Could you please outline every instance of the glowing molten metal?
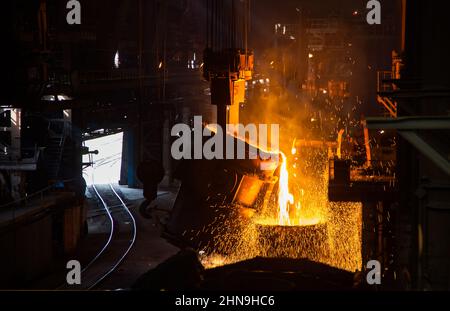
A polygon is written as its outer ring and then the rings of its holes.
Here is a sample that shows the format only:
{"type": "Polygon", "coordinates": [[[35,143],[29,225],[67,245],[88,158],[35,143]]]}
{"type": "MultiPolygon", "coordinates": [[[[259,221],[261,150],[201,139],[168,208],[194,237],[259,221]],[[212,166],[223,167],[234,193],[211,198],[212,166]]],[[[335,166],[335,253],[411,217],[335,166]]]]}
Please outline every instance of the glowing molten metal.
{"type": "Polygon", "coordinates": [[[289,174],[287,168],[287,160],[285,154],[281,153],[282,158],[282,162],[280,170],[280,174],[278,194],[278,201],[279,211],[278,215],[279,225],[286,226],[291,225],[289,211],[290,205],[293,205],[294,201],[294,197],[289,190],[289,174]]]}

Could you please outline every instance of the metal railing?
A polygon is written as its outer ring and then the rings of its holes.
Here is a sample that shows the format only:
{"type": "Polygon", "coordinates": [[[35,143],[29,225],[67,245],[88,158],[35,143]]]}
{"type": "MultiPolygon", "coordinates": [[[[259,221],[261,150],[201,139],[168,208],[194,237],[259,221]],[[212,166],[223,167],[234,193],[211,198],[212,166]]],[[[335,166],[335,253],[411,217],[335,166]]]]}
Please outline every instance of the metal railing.
{"type": "Polygon", "coordinates": [[[389,80],[393,80],[393,75],[391,71],[378,71],[377,74],[377,92],[389,92],[394,90],[394,85],[389,80]]]}
{"type": "Polygon", "coordinates": [[[81,83],[88,83],[92,81],[113,81],[132,80],[136,80],[140,77],[145,78],[158,77],[156,76],[146,75],[140,76],[138,70],[134,69],[125,70],[119,69],[120,70],[97,71],[88,72],[84,72],[80,74],[80,79],[81,83]]]}
{"type": "MultiPolygon", "coordinates": [[[[25,206],[29,203],[30,200],[34,200],[36,198],[40,199],[37,202],[43,202],[44,200],[44,195],[50,191],[56,188],[57,185],[63,183],[68,183],[76,180],[74,179],[69,179],[67,180],[59,181],[52,184],[40,190],[29,195],[27,194],[23,197],[14,201],[6,203],[7,204],[0,205],[0,210],[12,207],[25,206]]],[[[36,203],[36,201],[33,201],[33,203],[36,203]]]]}

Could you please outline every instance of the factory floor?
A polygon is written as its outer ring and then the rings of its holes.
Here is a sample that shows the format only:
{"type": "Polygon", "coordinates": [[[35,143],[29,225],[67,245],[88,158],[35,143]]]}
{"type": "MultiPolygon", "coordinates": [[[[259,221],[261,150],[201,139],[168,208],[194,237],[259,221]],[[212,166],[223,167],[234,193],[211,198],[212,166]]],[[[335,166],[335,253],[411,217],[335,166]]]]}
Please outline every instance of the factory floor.
{"type": "MultiPolygon", "coordinates": [[[[130,288],[137,279],[143,274],[156,266],[178,252],[178,248],[170,244],[160,236],[160,229],[151,219],[147,219],[141,216],[139,212],[139,206],[143,199],[142,189],[132,189],[125,186],[113,185],[116,190],[128,206],[136,221],[137,232],[135,243],[131,251],[122,263],[105,281],[101,283],[98,289],[105,290],[125,289],[130,288]]],[[[89,233],[81,242],[76,253],[69,257],[54,264],[55,269],[51,274],[29,285],[29,289],[40,289],[51,290],[56,289],[64,284],[66,271],[64,270],[66,260],[76,259],[80,261],[82,268],[92,259],[103,246],[107,239],[108,231],[105,220],[97,217],[88,218],[89,233]]],[[[154,202],[162,209],[170,209],[174,201],[177,189],[175,188],[165,188],[158,192],[158,197],[154,202]]],[[[87,193],[88,216],[98,213],[99,207],[92,199],[91,194],[87,193]]]]}
{"type": "MultiPolygon", "coordinates": [[[[136,241],[131,252],[118,269],[106,280],[100,285],[98,289],[108,289],[129,288],[143,274],[149,270],[154,268],[159,264],[178,252],[178,248],[170,244],[160,236],[160,230],[156,224],[152,221],[141,216],[138,210],[139,206],[143,199],[142,193],[142,189],[131,189],[125,186],[117,186],[126,202],[132,204],[130,208],[136,221],[137,229],[136,241]]],[[[168,209],[172,206],[176,193],[176,189],[165,188],[164,191],[158,191],[158,197],[153,204],[158,204],[158,208],[168,209]]]]}
{"type": "MultiPolygon", "coordinates": [[[[137,228],[136,241],[131,251],[119,267],[95,289],[105,290],[130,289],[139,278],[137,289],[156,289],[165,288],[174,290],[181,289],[234,290],[274,290],[278,291],[293,290],[349,290],[353,288],[354,282],[354,273],[338,269],[322,264],[302,259],[272,258],[263,258],[259,257],[229,265],[206,270],[201,268],[196,271],[198,263],[196,254],[189,257],[189,253],[178,253],[179,249],[161,238],[161,228],[155,223],[155,219],[144,218],[139,211],[139,206],[143,199],[142,190],[129,188],[125,186],[114,185],[115,189],[124,200],[135,217],[137,228]],[[148,272],[161,264],[158,269],[148,272]]],[[[80,245],[78,253],[71,258],[80,260],[82,267],[88,263],[102,247],[107,237],[106,221],[92,216],[88,223],[90,231],[80,245]]],[[[59,271],[33,285],[31,289],[55,289],[65,281],[65,262],[61,261],[58,265],[59,271]]],[[[174,188],[161,188],[158,192],[158,197],[154,203],[158,205],[158,210],[171,209],[178,190],[174,188]]],[[[98,212],[99,206],[88,196],[88,201],[90,205],[88,216],[98,212]]],[[[160,215],[160,220],[164,221],[164,215],[160,215]]]]}

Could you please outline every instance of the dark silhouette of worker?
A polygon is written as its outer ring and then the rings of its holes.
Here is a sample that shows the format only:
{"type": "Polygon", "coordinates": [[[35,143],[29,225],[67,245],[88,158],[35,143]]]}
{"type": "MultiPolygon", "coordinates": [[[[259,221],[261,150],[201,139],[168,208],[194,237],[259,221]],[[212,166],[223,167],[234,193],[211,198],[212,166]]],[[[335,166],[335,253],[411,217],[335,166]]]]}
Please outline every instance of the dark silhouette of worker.
{"type": "Polygon", "coordinates": [[[143,186],[143,195],[145,199],[141,204],[139,209],[142,215],[147,218],[151,218],[150,214],[147,211],[151,202],[157,198],[158,185],[162,180],[164,176],[164,169],[160,161],[155,160],[151,159],[152,160],[147,160],[140,163],[137,168],[137,175],[138,179],[142,182],[143,186]]]}

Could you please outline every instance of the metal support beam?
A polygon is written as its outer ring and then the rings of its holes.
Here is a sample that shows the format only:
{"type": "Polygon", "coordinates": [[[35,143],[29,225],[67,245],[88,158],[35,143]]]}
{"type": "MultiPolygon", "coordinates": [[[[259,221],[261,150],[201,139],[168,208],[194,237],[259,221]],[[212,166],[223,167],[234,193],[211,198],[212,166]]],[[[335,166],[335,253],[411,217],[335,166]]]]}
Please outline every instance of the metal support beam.
{"type": "Polygon", "coordinates": [[[412,145],[437,166],[445,173],[450,176],[450,162],[448,161],[425,141],[418,135],[412,131],[399,131],[399,134],[412,145]]]}
{"type": "Polygon", "coordinates": [[[381,118],[367,118],[367,127],[370,129],[386,129],[409,130],[443,130],[445,129],[450,130],[450,117],[433,117],[401,117],[393,119],[381,118]]]}
{"type": "Polygon", "coordinates": [[[34,171],[38,168],[37,167],[36,163],[19,163],[21,162],[15,163],[11,163],[1,162],[0,165],[0,170],[13,171],[34,171]]]}
{"type": "Polygon", "coordinates": [[[450,130],[450,117],[402,117],[394,119],[378,118],[368,118],[366,122],[369,129],[394,129],[398,130],[399,134],[412,145],[450,177],[450,162],[418,135],[415,131],[418,130],[450,130]]]}

